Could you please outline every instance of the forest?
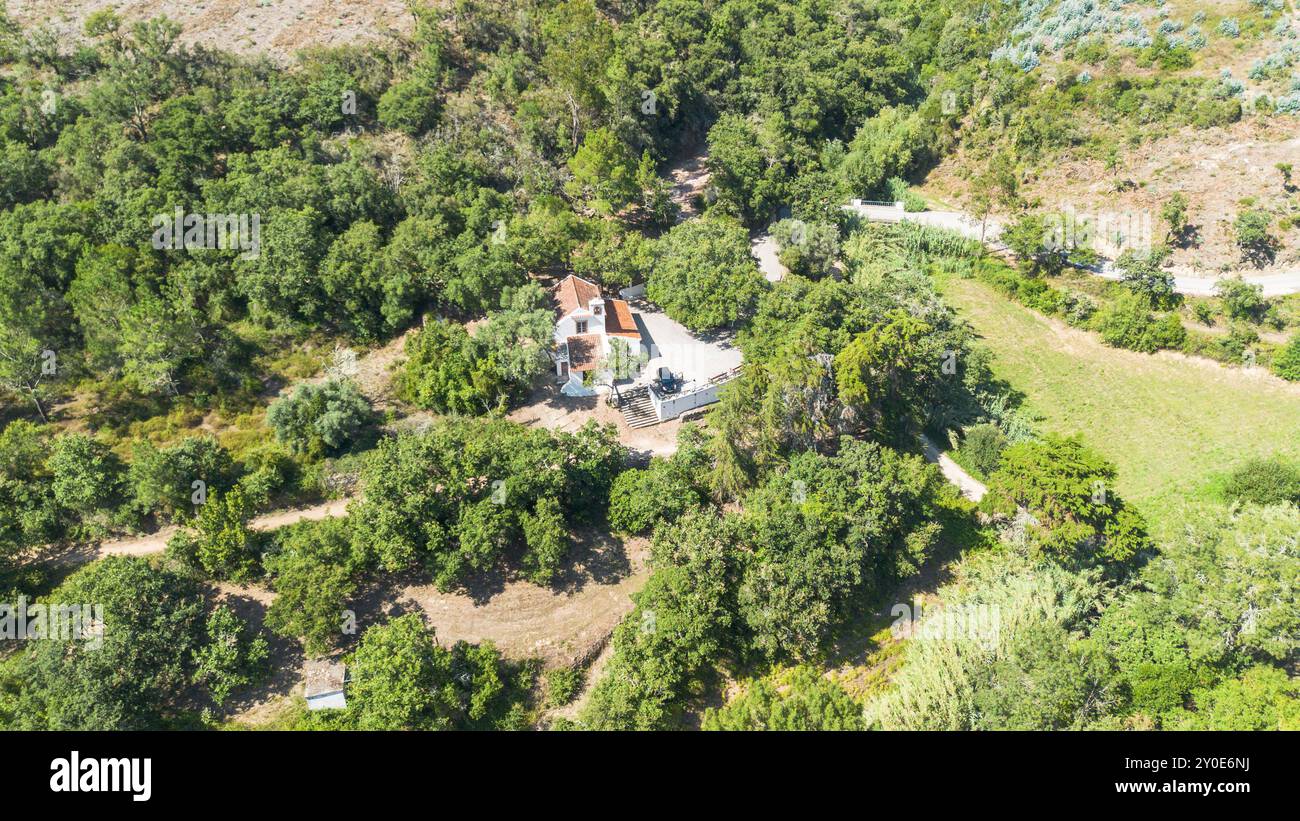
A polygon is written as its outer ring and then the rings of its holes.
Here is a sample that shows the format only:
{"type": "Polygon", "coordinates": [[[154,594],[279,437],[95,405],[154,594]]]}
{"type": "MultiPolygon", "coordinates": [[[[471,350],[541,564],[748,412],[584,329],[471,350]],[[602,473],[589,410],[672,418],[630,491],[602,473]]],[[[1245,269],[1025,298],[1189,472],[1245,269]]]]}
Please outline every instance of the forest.
{"type": "MultiPolygon", "coordinates": [[[[899,730],[1300,729],[1300,432],[1275,456],[1215,451],[1222,469],[1176,516],[1121,495],[1119,469],[1082,435],[1063,434],[1037,416],[945,289],[965,279],[1123,350],[1172,350],[1236,365],[1248,351],[1278,384],[1300,379],[1300,303],[1230,283],[1211,299],[1181,299],[1160,264],[1193,235],[1176,199],[1165,203],[1163,245],[1122,259],[1119,282],[1081,285],[1089,249],[1052,245],[1038,205],[1020,187],[1066,148],[1102,152],[1101,130],[1218,129],[1249,118],[1294,118],[1284,97],[1245,109],[1220,79],[1189,76],[1198,50],[1149,37],[1124,44],[1084,22],[1069,48],[1097,77],[1047,86],[1024,29],[1050,3],[960,0],[458,0],[410,7],[410,33],[352,45],[308,48],[279,62],[185,43],[178,23],[92,12],[75,42],[0,17],[0,728],[26,729],[899,730]],[[550,285],[572,273],[616,291],[644,283],[648,300],[689,331],[734,340],[745,368],[701,419],[681,426],[670,453],[649,457],[596,419],[567,431],[514,418],[553,371],[550,285]],[[560,591],[589,534],[647,546],[646,574],[598,663],[547,664],[483,641],[445,640],[423,614],[394,612],[347,627],[359,603],[397,581],[473,597],[496,579],[560,591]],[[976,156],[974,212],[1006,214],[1012,261],[953,231],[865,222],[842,207],[853,198],[915,204],[919,182],[948,156],[976,156]],[[347,709],[309,712],[300,696],[253,721],[236,709],[274,680],[286,649],[294,658],[344,660],[348,671],[347,709]],[[15,633],[26,606],[102,604],[99,640],[15,633]],[[348,356],[398,351],[383,400],[349,372],[348,356]],[[988,489],[978,502],[964,496],[925,455],[924,435],[988,489]],[[345,515],[264,529],[259,516],[331,502],[347,503],[345,515]],[[751,239],[770,231],[789,274],[770,282],[751,256],[751,239]],[[103,543],[165,533],[166,550],[145,555],[101,555],[103,543]],[[673,171],[700,156],[709,179],[700,195],[677,196],[673,171]],[[921,591],[928,614],[899,629],[886,614],[921,591]],[[270,602],[256,619],[230,604],[231,591],[258,590],[270,602]],[[995,631],[945,629],[975,610],[996,613],[995,631]]],[[[1243,259],[1283,252],[1278,215],[1244,204],[1233,220],[1243,259]]],[[[1109,5],[1153,15],[1160,1],[1109,5]]],[[[1245,37],[1273,31],[1245,16],[1245,37]]]]}

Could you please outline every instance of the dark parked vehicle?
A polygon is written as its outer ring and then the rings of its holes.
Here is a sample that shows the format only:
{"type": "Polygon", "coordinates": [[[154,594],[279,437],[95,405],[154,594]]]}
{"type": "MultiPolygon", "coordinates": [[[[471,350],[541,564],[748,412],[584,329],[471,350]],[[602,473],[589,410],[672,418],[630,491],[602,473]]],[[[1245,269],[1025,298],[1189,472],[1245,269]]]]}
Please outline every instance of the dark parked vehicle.
{"type": "Polygon", "coordinates": [[[676,377],[666,368],[660,368],[658,377],[655,381],[655,385],[662,393],[669,394],[677,392],[681,386],[680,380],[676,377]]]}

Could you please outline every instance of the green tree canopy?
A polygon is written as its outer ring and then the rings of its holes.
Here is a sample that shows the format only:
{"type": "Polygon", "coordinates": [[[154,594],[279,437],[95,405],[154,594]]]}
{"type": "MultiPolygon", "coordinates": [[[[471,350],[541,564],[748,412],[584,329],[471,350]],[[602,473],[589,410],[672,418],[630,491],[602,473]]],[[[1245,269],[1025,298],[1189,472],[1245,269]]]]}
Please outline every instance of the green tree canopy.
{"type": "Polygon", "coordinates": [[[681,223],[668,232],[658,243],[655,262],[647,284],[647,297],[692,331],[705,331],[736,323],[752,314],[765,283],[750,252],[747,232],[737,223],[723,218],[709,218],[681,223]]]}

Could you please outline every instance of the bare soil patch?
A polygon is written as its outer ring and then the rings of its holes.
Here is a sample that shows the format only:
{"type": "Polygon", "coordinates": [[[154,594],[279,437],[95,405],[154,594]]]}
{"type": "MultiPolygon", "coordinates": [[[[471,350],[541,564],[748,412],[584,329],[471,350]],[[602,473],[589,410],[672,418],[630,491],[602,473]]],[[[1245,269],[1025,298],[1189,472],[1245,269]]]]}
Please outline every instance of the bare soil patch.
{"type": "Polygon", "coordinates": [[[47,26],[70,40],[81,36],[86,18],[94,12],[113,7],[128,22],[164,16],[182,25],[181,42],[243,54],[260,54],[285,64],[297,51],[310,46],[342,46],[383,39],[412,31],[414,21],[401,0],[171,0],[9,0],[9,13],[25,27],[47,26]]]}
{"type": "MultiPolygon", "coordinates": [[[[1300,117],[1256,118],[1252,117],[1225,128],[1200,129],[1189,127],[1133,148],[1123,147],[1115,170],[1108,170],[1104,160],[1069,156],[1040,164],[1020,188],[1025,199],[1040,201],[1043,209],[1088,214],[1132,214],[1149,221],[1153,242],[1163,241],[1166,226],[1160,221],[1160,208],[1175,191],[1187,197],[1189,219],[1198,232],[1194,243],[1175,250],[1169,262],[1180,270],[1202,274],[1240,269],[1257,270],[1243,263],[1240,251],[1233,243],[1230,224],[1252,199],[1256,208],[1279,212],[1298,207],[1296,194],[1284,191],[1277,163],[1295,163],[1300,155],[1300,117]],[[1135,185],[1129,190],[1117,190],[1126,179],[1135,185]]],[[[921,189],[928,198],[968,203],[975,183],[963,177],[963,169],[980,166],[974,151],[957,151],[930,173],[921,189]]],[[[1273,230],[1284,245],[1271,265],[1258,269],[1259,273],[1295,268],[1300,261],[1300,229],[1280,230],[1275,222],[1273,230]]]]}
{"type": "MultiPolygon", "coordinates": [[[[441,593],[425,580],[409,575],[384,578],[363,591],[351,605],[357,616],[357,633],[347,638],[352,642],[369,626],[406,613],[422,613],[443,647],[462,640],[473,643],[491,641],[508,659],[540,659],[546,668],[584,664],[600,654],[615,626],[634,607],[630,596],[639,590],[648,576],[648,541],[641,538],[622,540],[586,529],[576,534],[574,549],[555,583],[547,587],[490,573],[467,590],[441,593]]],[[[271,642],[272,679],[234,705],[236,722],[257,723],[273,716],[285,699],[301,694],[305,659],[300,644],[263,631],[271,642]]],[[[232,607],[256,629],[261,630],[266,611],[277,595],[262,585],[251,584],[246,586],[218,585],[219,601],[232,607]]],[[[350,643],[337,652],[341,654],[351,648],[350,643]]]]}
{"type": "Polygon", "coordinates": [[[360,625],[411,612],[422,612],[441,643],[492,641],[508,658],[541,658],[547,667],[568,666],[589,661],[599,653],[613,629],[634,606],[630,595],[640,589],[647,576],[648,541],[640,539],[621,540],[591,531],[579,533],[571,559],[554,585],[543,587],[527,581],[488,576],[477,579],[468,589],[443,593],[425,581],[408,578],[387,579],[361,597],[355,607],[360,625]]]}
{"type": "Polygon", "coordinates": [[[633,452],[634,457],[643,460],[653,456],[669,456],[677,450],[677,435],[682,423],[679,418],[648,427],[633,429],[628,426],[620,411],[608,404],[603,396],[591,397],[569,397],[561,393],[556,385],[548,383],[535,389],[526,404],[509,413],[508,418],[521,424],[538,426],[557,431],[576,432],[592,419],[601,424],[612,424],[617,428],[619,441],[633,452]]]}
{"type": "Polygon", "coordinates": [[[678,207],[677,221],[681,222],[697,216],[696,199],[703,194],[711,178],[711,172],[706,168],[707,154],[702,153],[687,157],[676,164],[670,172],[671,188],[670,198],[678,207]]]}

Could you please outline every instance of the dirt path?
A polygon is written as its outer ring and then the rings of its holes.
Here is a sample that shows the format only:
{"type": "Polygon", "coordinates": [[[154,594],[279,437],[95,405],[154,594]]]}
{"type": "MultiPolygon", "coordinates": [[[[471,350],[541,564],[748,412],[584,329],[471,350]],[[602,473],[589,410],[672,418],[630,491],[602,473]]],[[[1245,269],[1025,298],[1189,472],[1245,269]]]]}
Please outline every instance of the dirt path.
{"type": "MultiPolygon", "coordinates": [[[[250,523],[250,528],[257,531],[270,531],[302,521],[317,521],[325,518],[345,515],[350,498],[343,498],[328,501],[311,507],[274,511],[255,518],[250,523]]],[[[138,556],[161,552],[165,549],[167,542],[181,529],[173,524],[151,534],[121,538],[101,543],[88,558],[101,558],[113,555],[127,555],[138,556]]]]}
{"type": "Polygon", "coordinates": [[[780,262],[778,246],[774,238],[768,233],[751,240],[751,254],[758,262],[760,270],[769,282],[777,282],[783,279],[790,271],[780,262]]]}
{"type": "Polygon", "coordinates": [[[926,460],[938,465],[945,478],[959,489],[963,496],[978,503],[987,492],[986,486],[977,480],[968,473],[949,456],[941,451],[927,436],[921,435],[922,448],[926,460]]]}
{"type": "Polygon", "coordinates": [[[704,192],[711,178],[711,174],[706,167],[707,154],[701,153],[682,160],[670,172],[669,177],[672,183],[670,198],[678,207],[677,221],[682,222],[697,216],[696,198],[704,192]]]}

